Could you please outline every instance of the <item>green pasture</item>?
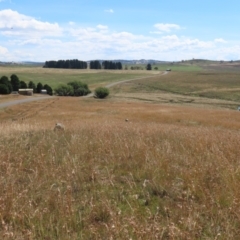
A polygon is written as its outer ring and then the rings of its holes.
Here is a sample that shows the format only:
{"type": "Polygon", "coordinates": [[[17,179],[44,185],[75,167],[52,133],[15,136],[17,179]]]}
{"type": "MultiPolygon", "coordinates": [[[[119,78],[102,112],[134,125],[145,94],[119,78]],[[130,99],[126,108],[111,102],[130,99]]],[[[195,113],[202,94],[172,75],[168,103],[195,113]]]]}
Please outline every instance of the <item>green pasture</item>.
{"type": "Polygon", "coordinates": [[[110,83],[118,81],[124,80],[151,75],[151,72],[141,71],[120,71],[122,70],[117,71],[111,70],[107,71],[103,70],[98,71],[92,70],[83,70],[61,69],[49,69],[38,67],[2,67],[0,70],[0,77],[4,75],[8,76],[9,80],[12,74],[16,74],[20,80],[27,82],[32,81],[36,84],[40,82],[43,84],[47,84],[54,88],[61,84],[65,84],[72,81],[81,81],[88,84],[90,88],[94,88],[98,86],[104,86],[110,83]]]}
{"type": "MultiPolygon", "coordinates": [[[[165,64],[165,63],[163,64],[151,64],[152,68],[152,71],[166,71],[167,69],[171,69],[172,71],[176,71],[185,72],[185,71],[189,72],[196,71],[200,71],[203,69],[202,66],[198,65],[185,64],[179,63],[171,63],[165,64]],[[155,69],[156,68],[158,69],[155,69]]],[[[142,69],[146,70],[146,66],[148,65],[140,64],[135,64],[137,65],[124,65],[123,68],[125,68],[125,66],[127,66],[128,70],[132,70],[131,69],[132,66],[135,70],[135,68],[139,68],[139,71],[144,70],[142,69]]]]}
{"type": "MultiPolygon", "coordinates": [[[[133,82],[123,89],[123,91],[127,92],[140,93],[162,92],[166,92],[184,95],[193,96],[212,98],[228,100],[235,101],[240,101],[240,77],[239,73],[229,72],[220,73],[216,72],[197,72],[193,71],[189,72],[175,72],[171,71],[166,75],[157,75],[151,78],[138,80],[133,82]]],[[[115,91],[119,92],[122,90],[117,87],[116,86],[115,91]]]]}
{"type": "MultiPolygon", "coordinates": [[[[11,74],[17,74],[20,80],[27,82],[32,81],[37,84],[39,82],[50,85],[54,89],[60,84],[64,84],[73,81],[81,81],[88,84],[91,90],[95,89],[97,87],[106,85],[110,83],[114,82],[143,77],[145,76],[150,78],[148,78],[137,80],[127,84],[127,86],[121,87],[120,86],[112,88],[111,92],[122,92],[120,91],[139,93],[145,92],[149,93],[154,92],[166,92],[179,94],[183,95],[203,97],[220,99],[236,101],[240,102],[240,76],[239,71],[233,71],[233,66],[230,70],[229,65],[220,67],[212,64],[205,65],[205,61],[204,64],[175,63],[167,64],[152,65],[153,70],[157,66],[159,73],[171,68],[172,71],[165,75],[157,74],[156,70],[149,71],[143,70],[130,70],[131,65],[128,65],[128,70],[82,70],[60,69],[48,69],[40,67],[22,67],[16,66],[4,67],[0,67],[0,76],[6,75],[10,78],[11,74]]],[[[239,69],[238,65],[234,65],[234,69],[239,69]]]]}

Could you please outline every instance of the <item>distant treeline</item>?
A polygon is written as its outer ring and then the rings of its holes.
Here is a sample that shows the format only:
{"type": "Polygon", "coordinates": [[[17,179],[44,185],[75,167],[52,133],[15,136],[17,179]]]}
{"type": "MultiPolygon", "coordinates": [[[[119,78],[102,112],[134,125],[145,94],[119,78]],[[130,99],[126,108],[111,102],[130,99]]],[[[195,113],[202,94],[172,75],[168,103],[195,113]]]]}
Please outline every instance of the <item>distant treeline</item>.
{"type": "MultiPolygon", "coordinates": [[[[88,66],[87,62],[76,60],[78,59],[73,59],[75,60],[70,60],[46,61],[44,65],[44,68],[56,68],[75,69],[87,69],[88,67],[88,66]]],[[[96,60],[94,61],[90,61],[90,65],[89,68],[92,69],[114,69],[121,70],[122,68],[122,64],[121,62],[107,61],[102,61],[102,64],[100,61],[96,60]]]]}
{"type": "Polygon", "coordinates": [[[78,59],[75,59],[71,60],[66,60],[50,61],[46,61],[44,67],[45,68],[57,68],[74,69],[87,69],[87,62],[76,60],[78,59]]]}
{"type": "Polygon", "coordinates": [[[116,69],[121,70],[122,68],[122,63],[120,62],[107,61],[103,61],[101,65],[100,61],[96,60],[95,61],[91,61],[90,64],[90,69],[116,69]]]}

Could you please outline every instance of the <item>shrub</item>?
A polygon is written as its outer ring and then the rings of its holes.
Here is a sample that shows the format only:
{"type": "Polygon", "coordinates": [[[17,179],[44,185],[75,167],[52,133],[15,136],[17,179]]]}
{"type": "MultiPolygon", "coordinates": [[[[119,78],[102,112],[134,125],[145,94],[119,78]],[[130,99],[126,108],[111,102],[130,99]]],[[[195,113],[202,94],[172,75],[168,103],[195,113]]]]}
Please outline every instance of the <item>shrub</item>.
{"type": "Polygon", "coordinates": [[[74,94],[72,95],[77,96],[83,96],[88,94],[92,92],[89,90],[88,85],[79,81],[72,81],[74,82],[69,82],[68,85],[72,86],[74,91],[74,94]]]}
{"type": "Polygon", "coordinates": [[[74,90],[72,86],[64,84],[61,85],[55,89],[55,93],[60,96],[73,96],[74,92],[74,90]]]}
{"type": "Polygon", "coordinates": [[[109,89],[104,87],[100,87],[96,89],[95,90],[95,96],[98,98],[102,98],[100,99],[106,98],[109,94],[109,89]]]}

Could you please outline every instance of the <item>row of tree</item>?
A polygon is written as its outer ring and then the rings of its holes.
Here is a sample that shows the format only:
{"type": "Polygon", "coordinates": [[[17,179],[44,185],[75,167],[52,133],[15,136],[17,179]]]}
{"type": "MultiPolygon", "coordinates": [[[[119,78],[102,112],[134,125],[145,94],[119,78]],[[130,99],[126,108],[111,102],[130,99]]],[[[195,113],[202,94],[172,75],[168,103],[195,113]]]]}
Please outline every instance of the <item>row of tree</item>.
{"type": "MultiPolygon", "coordinates": [[[[53,61],[55,60],[50,61],[46,61],[43,67],[46,68],[55,68],[74,69],[87,69],[88,67],[88,66],[87,62],[76,60],[78,59],[73,59],[75,60],[63,60],[53,61]]],[[[117,69],[121,70],[123,68],[121,62],[107,61],[103,61],[101,65],[101,62],[97,60],[94,61],[90,61],[90,69],[117,69]]]]}
{"type": "Polygon", "coordinates": [[[46,68],[56,68],[73,69],[87,69],[88,65],[87,66],[87,62],[76,60],[78,59],[75,59],[71,60],[66,60],[50,61],[46,61],[43,67],[46,68]]]}
{"type": "Polygon", "coordinates": [[[41,93],[42,88],[43,89],[47,90],[47,94],[52,95],[53,93],[53,92],[52,88],[48,85],[47,84],[43,85],[43,84],[39,82],[37,85],[37,86],[31,81],[27,84],[26,82],[22,81],[21,82],[16,74],[12,74],[9,81],[8,76],[2,76],[0,79],[0,94],[9,94],[13,91],[17,91],[16,92],[20,89],[24,89],[28,88],[33,89],[33,92],[36,93],[41,93]]]}
{"type": "Polygon", "coordinates": [[[107,61],[103,61],[101,65],[100,61],[96,60],[94,61],[90,61],[90,69],[113,69],[122,70],[123,66],[122,68],[122,63],[120,62],[107,61]]]}

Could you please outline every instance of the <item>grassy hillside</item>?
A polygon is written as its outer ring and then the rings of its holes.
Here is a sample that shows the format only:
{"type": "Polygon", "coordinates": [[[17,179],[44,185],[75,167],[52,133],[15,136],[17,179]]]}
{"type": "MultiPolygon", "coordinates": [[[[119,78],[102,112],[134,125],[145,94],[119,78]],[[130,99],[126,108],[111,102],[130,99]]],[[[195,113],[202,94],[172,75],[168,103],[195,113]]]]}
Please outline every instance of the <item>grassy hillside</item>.
{"type": "MultiPolygon", "coordinates": [[[[239,142],[240,114],[236,109],[239,103],[239,74],[234,71],[220,71],[204,68],[200,71],[173,71],[166,75],[152,75],[155,71],[151,72],[151,77],[124,83],[111,88],[110,98],[105,99],[60,97],[18,105],[0,110],[0,154],[0,239],[228,239],[240,239],[240,212],[239,208],[240,200],[239,142]],[[65,131],[53,132],[56,121],[65,125],[65,131]]],[[[55,85],[61,82],[65,83],[74,80],[83,80],[92,88],[114,82],[149,75],[148,71],[96,71],[62,70],[35,68],[0,68],[0,75],[10,75],[15,72],[22,80],[27,79],[55,85]]],[[[0,97],[0,102],[19,98],[16,96],[0,97]]]]}
{"type": "MultiPolygon", "coordinates": [[[[180,95],[187,100],[191,99],[196,102],[196,97],[202,97],[199,100],[203,98],[215,99],[219,99],[231,101],[235,102],[234,108],[236,108],[236,105],[240,104],[240,76],[238,72],[221,72],[201,71],[181,72],[177,72],[173,71],[166,75],[157,75],[148,79],[139,80],[129,83],[122,84],[121,86],[117,86],[112,89],[113,92],[118,93],[133,93],[138,94],[139,98],[144,95],[148,95],[150,101],[153,94],[159,94],[159,97],[165,97],[164,93],[168,93],[180,95]]],[[[179,98],[176,95],[175,98],[179,98]]]]}
{"type": "Polygon", "coordinates": [[[236,111],[224,110],[198,109],[190,107],[155,105],[144,103],[122,103],[111,99],[100,101],[92,99],[66,98],[49,100],[13,107],[2,112],[0,129],[1,133],[0,146],[1,155],[0,168],[1,173],[0,190],[0,202],[1,214],[0,233],[1,239],[150,239],[213,239],[220,236],[221,239],[235,239],[240,237],[239,226],[239,217],[240,181],[238,167],[240,134],[239,136],[240,116],[236,111]],[[65,132],[53,132],[53,126],[58,120],[65,125],[65,132]],[[130,120],[125,123],[125,117],[130,120]],[[15,115],[15,121],[11,120],[15,115]]]}

